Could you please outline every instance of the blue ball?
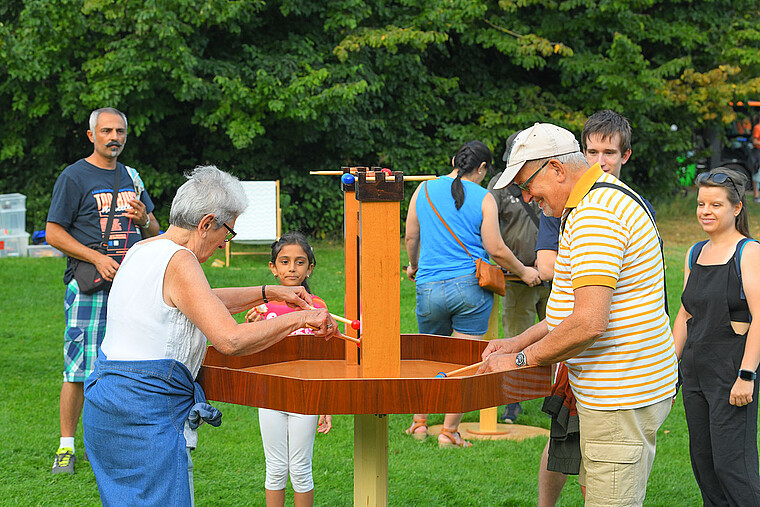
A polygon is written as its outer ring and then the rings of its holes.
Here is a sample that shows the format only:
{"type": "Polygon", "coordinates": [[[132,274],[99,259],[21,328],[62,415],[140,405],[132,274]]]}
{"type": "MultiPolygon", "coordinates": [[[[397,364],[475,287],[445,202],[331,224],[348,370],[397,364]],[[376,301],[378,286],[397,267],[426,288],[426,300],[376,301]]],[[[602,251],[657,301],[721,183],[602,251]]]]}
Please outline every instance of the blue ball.
{"type": "Polygon", "coordinates": [[[440,373],[436,374],[435,378],[445,378],[448,376],[443,372],[438,372],[440,373]]]}
{"type": "Polygon", "coordinates": [[[341,179],[342,183],[346,185],[350,185],[355,183],[355,177],[350,173],[344,173],[341,177],[341,179]]]}

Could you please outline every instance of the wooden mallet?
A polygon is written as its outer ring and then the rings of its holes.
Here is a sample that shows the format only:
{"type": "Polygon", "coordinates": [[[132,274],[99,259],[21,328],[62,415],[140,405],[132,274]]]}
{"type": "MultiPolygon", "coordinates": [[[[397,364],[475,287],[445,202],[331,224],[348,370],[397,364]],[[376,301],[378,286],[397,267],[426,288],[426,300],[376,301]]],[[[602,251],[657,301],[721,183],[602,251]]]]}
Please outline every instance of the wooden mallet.
{"type": "Polygon", "coordinates": [[[336,335],[337,336],[342,339],[356,344],[359,348],[361,346],[361,342],[360,340],[338,332],[336,335]]]}
{"type": "MultiPolygon", "coordinates": [[[[335,336],[344,340],[347,341],[351,342],[355,344],[359,347],[361,346],[361,342],[359,339],[348,336],[343,334],[339,332],[336,332],[335,336]]],[[[310,329],[318,329],[313,326],[307,325],[310,329]]]]}
{"type": "MultiPolygon", "coordinates": [[[[360,323],[358,320],[352,321],[343,317],[338,316],[331,313],[329,314],[336,320],[344,322],[350,324],[353,329],[357,329],[360,327],[360,323]],[[356,327],[354,327],[354,323],[356,323],[356,327]]],[[[338,332],[335,335],[342,339],[354,343],[359,347],[361,343],[359,339],[348,336],[338,332]]],[[[312,306],[311,309],[317,309],[312,306]]]]}
{"type": "Polygon", "coordinates": [[[331,316],[336,320],[350,325],[351,328],[355,330],[359,330],[361,326],[361,324],[359,320],[351,320],[341,316],[334,314],[330,313],[331,316]]]}

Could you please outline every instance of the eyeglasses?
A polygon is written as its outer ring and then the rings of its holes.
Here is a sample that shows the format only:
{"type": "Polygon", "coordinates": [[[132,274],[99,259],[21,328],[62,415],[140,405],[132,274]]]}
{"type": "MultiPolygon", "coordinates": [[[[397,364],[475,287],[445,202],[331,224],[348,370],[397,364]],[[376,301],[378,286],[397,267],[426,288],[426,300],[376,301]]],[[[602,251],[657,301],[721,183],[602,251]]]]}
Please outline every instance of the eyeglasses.
{"type": "Polygon", "coordinates": [[[739,192],[737,187],[731,177],[727,174],[720,172],[714,173],[700,173],[697,178],[697,183],[701,184],[711,179],[717,184],[721,185],[728,181],[729,181],[736,192],[739,199],[741,199],[743,195],[739,192]]]}
{"type": "Polygon", "coordinates": [[[552,159],[548,159],[547,161],[543,163],[539,169],[534,172],[526,181],[520,184],[516,184],[518,188],[519,188],[524,191],[529,192],[528,186],[530,183],[539,173],[550,161],[552,159]]]}
{"type": "Polygon", "coordinates": [[[226,228],[228,232],[224,240],[226,244],[227,243],[229,242],[238,234],[225,223],[221,224],[226,228]]]}

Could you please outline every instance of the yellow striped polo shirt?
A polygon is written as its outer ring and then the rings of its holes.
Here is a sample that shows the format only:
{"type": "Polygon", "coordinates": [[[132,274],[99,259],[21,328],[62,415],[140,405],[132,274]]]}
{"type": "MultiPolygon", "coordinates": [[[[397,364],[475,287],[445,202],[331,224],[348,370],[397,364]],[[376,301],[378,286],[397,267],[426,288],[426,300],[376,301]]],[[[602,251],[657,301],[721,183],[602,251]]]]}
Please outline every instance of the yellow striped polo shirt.
{"type": "Polygon", "coordinates": [[[613,289],[608,328],[596,342],[577,356],[567,360],[570,384],[579,403],[586,408],[600,410],[632,409],[647,406],[673,396],[677,377],[677,362],[673,339],[664,305],[664,277],[662,257],[656,231],[645,209],[621,191],[610,188],[590,189],[598,180],[629,188],[612,175],[603,172],[597,163],[583,175],[573,189],[566,204],[566,211],[570,208],[560,239],[552,290],[546,311],[546,321],[550,331],[573,311],[575,289],[589,285],[606,286],[613,289]]]}

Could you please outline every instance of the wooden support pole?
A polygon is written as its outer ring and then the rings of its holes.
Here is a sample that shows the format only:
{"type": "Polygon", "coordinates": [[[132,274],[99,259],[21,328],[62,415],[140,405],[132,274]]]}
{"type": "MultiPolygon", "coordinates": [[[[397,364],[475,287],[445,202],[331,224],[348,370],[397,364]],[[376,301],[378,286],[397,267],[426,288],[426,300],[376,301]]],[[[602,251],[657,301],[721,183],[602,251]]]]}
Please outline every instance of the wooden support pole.
{"type": "MultiPolygon", "coordinates": [[[[498,407],[490,407],[492,408],[481,409],[479,415],[479,430],[482,432],[497,432],[498,407]]],[[[489,340],[498,339],[499,323],[499,319],[501,304],[499,295],[494,294],[494,301],[489,320],[488,330],[484,336],[484,339],[489,340]]]]}
{"type": "MultiPolygon", "coordinates": [[[[368,183],[364,172],[358,172],[355,187],[356,198],[359,202],[359,299],[361,303],[362,341],[361,347],[360,376],[364,378],[397,378],[401,376],[400,310],[400,275],[398,271],[400,256],[400,202],[403,198],[402,172],[393,173],[394,182],[388,182],[382,172],[379,181],[368,183]]],[[[388,506],[388,417],[383,415],[354,415],[354,506],[388,506]]]]}
{"type": "Polygon", "coordinates": [[[371,507],[387,507],[388,500],[388,416],[364,415],[354,415],[354,506],[371,507]]]}

